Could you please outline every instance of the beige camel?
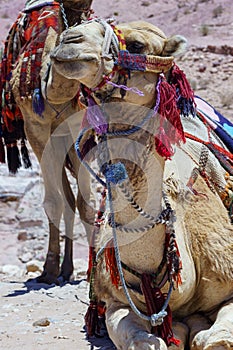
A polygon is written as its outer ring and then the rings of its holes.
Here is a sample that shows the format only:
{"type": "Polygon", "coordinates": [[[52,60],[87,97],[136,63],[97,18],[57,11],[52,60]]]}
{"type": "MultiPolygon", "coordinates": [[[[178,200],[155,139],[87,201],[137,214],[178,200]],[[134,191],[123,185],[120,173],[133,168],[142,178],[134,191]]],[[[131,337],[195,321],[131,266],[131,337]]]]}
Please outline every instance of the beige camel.
{"type": "MultiPolygon", "coordinates": [[[[53,86],[53,104],[46,100],[46,91],[44,97],[45,104],[42,117],[34,112],[32,106],[32,100],[30,95],[23,98],[21,96],[20,78],[23,57],[22,50],[17,64],[13,71],[11,82],[14,98],[23,115],[26,136],[40,163],[44,182],[45,193],[44,200],[44,207],[49,223],[49,243],[47,256],[42,276],[38,278],[38,282],[57,283],[59,275],[62,280],[69,280],[73,271],[73,258],[72,246],[75,209],[77,205],[81,219],[88,233],[93,219],[94,212],[91,206],[88,206],[89,198],[89,185],[88,174],[81,172],[79,166],[79,162],[74,152],[72,134],[70,128],[78,132],[83,115],[79,113],[80,107],[73,100],[79,89],[79,83],[75,80],[70,80],[61,86],[53,86]],[[79,191],[77,201],[70,185],[65,168],[68,153],[69,159],[73,174],[76,178],[82,191],[79,191]],[[63,214],[65,225],[65,248],[64,257],[60,270],[60,238],[59,225],[63,214]],[[65,100],[66,93],[69,92],[69,100],[65,100]],[[70,93],[71,90],[75,93],[72,97],[70,93]],[[69,116],[73,119],[69,123],[69,116]],[[86,198],[82,197],[85,192],[86,198]]],[[[91,0],[65,0],[56,4],[60,7],[60,16],[57,29],[49,28],[44,47],[40,75],[41,81],[43,85],[48,69],[50,51],[54,48],[60,32],[67,27],[79,22],[90,14],[91,0]]],[[[51,0],[47,5],[52,7],[44,7],[41,11],[40,19],[55,15],[51,0]]],[[[31,13],[32,10],[36,11],[40,9],[39,4],[44,1],[26,1],[26,13],[31,13]]],[[[40,40],[38,35],[34,40],[40,40]]],[[[25,23],[25,19],[18,24],[25,23]]]]}
{"type": "MultiPolygon", "coordinates": [[[[233,305],[232,301],[233,285],[233,231],[227,212],[219,196],[225,185],[224,171],[206,147],[193,140],[187,139],[184,145],[180,139],[171,160],[167,160],[163,145],[157,144],[156,152],[154,135],[161,131],[161,116],[157,113],[159,97],[158,83],[163,70],[168,80],[172,73],[174,57],[183,52],[187,41],[181,36],[166,37],[162,31],[150,24],[143,22],[135,22],[120,25],[115,30],[104,21],[97,19],[71,28],[62,34],[60,44],[51,54],[52,62],[47,88],[48,95],[56,80],[62,85],[75,78],[85,86],[84,94],[89,102],[94,100],[102,109],[95,109],[88,122],[96,131],[101,123],[103,128],[98,133],[98,146],[95,151],[100,168],[105,175],[109,202],[107,213],[98,223],[100,228],[95,240],[97,256],[90,275],[92,304],[85,318],[91,334],[96,331],[90,322],[98,300],[106,302],[106,323],[109,335],[118,350],[145,350],[166,349],[176,343],[180,350],[188,346],[193,349],[230,349],[233,345],[233,305]],[[173,334],[169,327],[167,301],[173,313],[173,334]],[[199,170],[196,180],[193,171],[200,166],[207,176],[200,176],[199,170]],[[123,36],[118,30],[122,30],[129,52],[125,51],[123,36]],[[123,56],[118,53],[119,45],[123,56]],[[128,72],[125,76],[122,66],[128,72]],[[113,242],[115,257],[111,248],[113,242]],[[98,115],[97,121],[91,118],[98,115]]],[[[209,137],[206,128],[198,118],[190,115],[181,118],[185,131],[205,140],[209,137]]],[[[167,127],[166,151],[170,149],[169,143],[175,130],[179,129],[182,140],[182,131],[178,119],[167,127]]],[[[76,89],[68,91],[72,96],[76,89]]]]}

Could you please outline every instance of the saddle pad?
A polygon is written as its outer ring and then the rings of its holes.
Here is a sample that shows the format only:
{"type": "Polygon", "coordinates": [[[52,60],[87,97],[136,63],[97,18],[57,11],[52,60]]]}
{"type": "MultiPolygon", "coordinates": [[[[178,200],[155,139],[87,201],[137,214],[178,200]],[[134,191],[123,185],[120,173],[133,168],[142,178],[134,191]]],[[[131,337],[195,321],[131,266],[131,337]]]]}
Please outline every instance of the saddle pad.
{"type": "Polygon", "coordinates": [[[195,100],[197,112],[201,113],[205,118],[206,121],[210,127],[216,134],[230,152],[233,153],[233,123],[231,122],[227,119],[208,103],[204,100],[198,96],[195,96],[195,100]]]}

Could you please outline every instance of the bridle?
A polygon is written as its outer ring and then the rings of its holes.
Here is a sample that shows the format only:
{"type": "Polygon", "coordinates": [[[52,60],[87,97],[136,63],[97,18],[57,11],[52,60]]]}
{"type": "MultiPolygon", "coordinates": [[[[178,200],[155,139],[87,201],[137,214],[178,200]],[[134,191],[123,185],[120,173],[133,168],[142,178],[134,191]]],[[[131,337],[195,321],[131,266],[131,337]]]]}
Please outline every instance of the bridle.
{"type": "MultiPolygon", "coordinates": [[[[116,26],[112,24],[112,19],[105,21],[100,18],[94,18],[94,19],[82,22],[86,24],[94,22],[100,23],[104,29],[104,39],[102,47],[101,62],[91,87],[85,89],[89,94],[96,93],[107,84],[111,84],[113,87],[112,93],[118,86],[121,90],[122,99],[124,96],[123,90],[131,90],[126,86],[128,78],[130,78],[131,72],[137,71],[144,72],[151,72],[159,74],[163,74],[170,70],[173,64],[174,58],[173,56],[163,57],[155,55],[137,54],[130,53],[127,49],[125,40],[122,31],[116,26]],[[115,61],[113,67],[110,73],[105,74],[105,60],[111,60],[115,61]],[[119,78],[115,84],[111,82],[117,73],[119,78]],[[119,84],[123,77],[124,85],[119,84]]],[[[139,94],[141,93],[134,88],[134,92],[139,94]]]]}

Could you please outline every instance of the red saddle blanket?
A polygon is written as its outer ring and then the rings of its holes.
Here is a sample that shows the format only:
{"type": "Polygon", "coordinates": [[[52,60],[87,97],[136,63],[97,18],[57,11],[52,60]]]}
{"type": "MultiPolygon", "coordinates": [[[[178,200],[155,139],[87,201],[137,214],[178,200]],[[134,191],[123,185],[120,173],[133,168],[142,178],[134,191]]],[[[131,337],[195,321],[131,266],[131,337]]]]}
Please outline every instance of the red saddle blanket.
{"type": "Polygon", "coordinates": [[[11,83],[12,73],[19,63],[19,58],[21,62],[19,85],[19,94],[22,99],[32,97],[32,104],[34,96],[38,100],[38,94],[42,105],[37,108],[38,114],[42,114],[43,110],[43,99],[40,93],[40,76],[41,64],[44,46],[49,28],[52,27],[55,31],[59,32],[59,26],[60,6],[58,2],[49,2],[40,4],[34,8],[33,7],[27,8],[20,13],[16,21],[12,26],[6,39],[1,63],[0,84],[0,111],[1,115],[0,132],[0,162],[5,162],[5,155],[3,143],[6,145],[9,170],[15,173],[21,165],[17,144],[17,140],[21,140],[21,151],[22,159],[26,168],[32,165],[26,155],[25,141],[26,139],[23,126],[23,117],[21,112],[15,101],[11,88],[11,83]]]}

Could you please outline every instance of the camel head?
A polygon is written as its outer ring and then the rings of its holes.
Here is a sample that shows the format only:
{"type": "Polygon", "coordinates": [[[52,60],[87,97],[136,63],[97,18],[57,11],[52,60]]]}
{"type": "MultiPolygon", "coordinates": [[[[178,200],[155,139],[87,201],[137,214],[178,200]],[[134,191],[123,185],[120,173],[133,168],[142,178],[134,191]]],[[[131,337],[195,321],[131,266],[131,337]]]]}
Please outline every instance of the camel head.
{"type": "Polygon", "coordinates": [[[76,79],[85,86],[94,91],[97,97],[111,95],[111,99],[122,98],[121,90],[108,83],[110,81],[114,84],[127,84],[128,90],[124,92],[124,101],[135,103],[139,97],[129,89],[136,86],[143,94],[140,98],[140,105],[152,106],[152,97],[154,101],[155,84],[158,78],[158,74],[162,72],[167,73],[172,66],[174,57],[183,53],[186,46],[186,40],[184,37],[177,35],[167,38],[161,30],[152,24],[142,21],[137,21],[129,23],[121,24],[116,28],[105,21],[100,19],[94,19],[73,27],[63,32],[60,39],[60,43],[51,54],[53,68],[61,75],[67,79],[76,79]],[[132,63],[127,65],[125,55],[128,55],[128,59],[132,63]],[[140,65],[143,60],[143,69],[140,65]],[[107,85],[103,81],[108,81],[107,85]]]}

